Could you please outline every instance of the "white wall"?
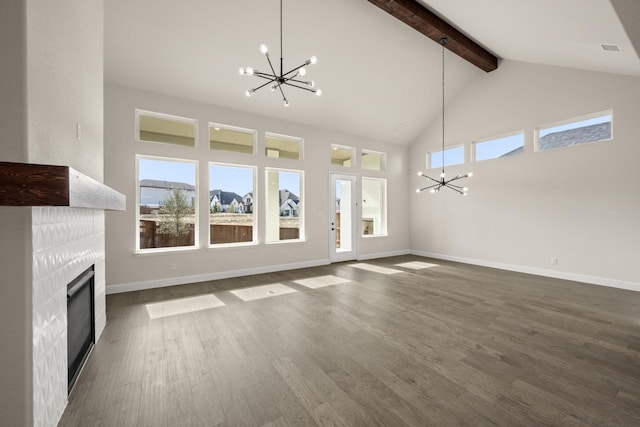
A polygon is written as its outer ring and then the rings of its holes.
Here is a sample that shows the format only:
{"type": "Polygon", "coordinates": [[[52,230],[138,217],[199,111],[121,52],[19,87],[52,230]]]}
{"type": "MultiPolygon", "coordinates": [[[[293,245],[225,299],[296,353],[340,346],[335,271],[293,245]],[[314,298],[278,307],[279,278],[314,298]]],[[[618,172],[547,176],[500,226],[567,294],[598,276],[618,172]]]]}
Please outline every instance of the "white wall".
{"type": "MultiPolygon", "coordinates": [[[[416,253],[433,254],[469,262],[563,277],[640,290],[640,271],[636,265],[640,255],[640,204],[638,159],[640,155],[638,112],[640,108],[640,78],[607,74],[509,61],[503,61],[498,70],[477,79],[447,105],[446,146],[465,144],[466,165],[446,168],[449,175],[472,170],[475,176],[464,181],[471,191],[464,198],[448,190],[434,195],[426,192],[411,195],[411,247],[416,253]],[[533,133],[536,126],[602,111],[613,108],[613,141],[588,144],[539,153],[533,152],[533,133]],[[469,142],[518,130],[525,130],[525,153],[516,157],[469,163],[469,142]],[[551,257],[558,257],[558,265],[551,265],[551,257]]],[[[440,120],[435,120],[410,148],[412,187],[424,186],[424,179],[414,175],[419,170],[425,170],[426,151],[437,150],[441,143],[440,120]]]]}
{"type": "MultiPolygon", "coordinates": [[[[373,256],[406,251],[409,245],[408,231],[405,225],[408,221],[407,202],[407,148],[287,122],[283,122],[224,108],[108,84],[105,87],[105,183],[127,196],[127,213],[107,212],[107,292],[112,292],[215,278],[261,271],[269,269],[328,263],[329,214],[329,170],[337,170],[362,176],[388,177],[389,210],[388,215],[388,237],[361,239],[359,243],[360,256],[373,256]],[[255,246],[207,249],[208,236],[207,225],[208,212],[206,203],[201,203],[199,239],[203,248],[194,251],[136,255],[136,197],[135,154],[195,159],[199,161],[200,198],[208,198],[208,160],[258,166],[258,217],[260,244],[255,246]],[[265,202],[264,193],[265,167],[280,167],[305,171],[304,201],[306,232],[306,242],[264,245],[265,202]],[[135,141],[135,108],[198,119],[200,139],[195,150],[176,146],[135,141]],[[258,154],[252,155],[209,151],[208,138],[208,121],[258,130],[258,154]],[[388,156],[388,171],[384,173],[332,166],[330,162],[331,143],[386,152],[388,156]],[[304,138],[304,160],[298,160],[268,158],[264,156],[264,131],[304,138]],[[170,263],[175,263],[175,271],[170,270],[170,263]]],[[[274,98],[274,108],[284,108],[274,98]]]]}

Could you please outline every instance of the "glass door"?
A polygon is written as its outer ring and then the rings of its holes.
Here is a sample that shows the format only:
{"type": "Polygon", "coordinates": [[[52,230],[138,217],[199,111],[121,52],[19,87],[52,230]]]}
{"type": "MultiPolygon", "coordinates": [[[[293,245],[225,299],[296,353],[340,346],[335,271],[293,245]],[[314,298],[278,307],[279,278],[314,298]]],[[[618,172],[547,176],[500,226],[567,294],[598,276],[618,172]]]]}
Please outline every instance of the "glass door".
{"type": "Polygon", "coordinates": [[[356,248],[357,224],[356,219],[357,215],[356,176],[330,173],[330,184],[331,190],[329,211],[330,217],[329,257],[331,262],[337,262],[357,259],[357,254],[356,248]]]}

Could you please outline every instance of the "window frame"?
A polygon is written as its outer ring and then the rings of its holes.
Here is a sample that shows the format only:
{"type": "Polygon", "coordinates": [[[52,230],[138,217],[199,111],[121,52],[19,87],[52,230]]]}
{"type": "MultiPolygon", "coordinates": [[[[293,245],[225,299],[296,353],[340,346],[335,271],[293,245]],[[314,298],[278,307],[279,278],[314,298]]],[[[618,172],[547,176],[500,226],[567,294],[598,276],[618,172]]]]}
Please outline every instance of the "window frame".
{"type": "Polygon", "coordinates": [[[257,137],[258,133],[257,130],[235,126],[229,125],[213,122],[208,122],[208,132],[209,152],[220,152],[237,154],[248,155],[256,155],[257,137]],[[211,129],[216,129],[216,128],[243,133],[252,134],[253,138],[252,147],[252,153],[245,153],[238,151],[225,150],[215,149],[211,148],[211,136],[210,138],[211,129]]]}
{"type": "MultiPolygon", "coordinates": [[[[611,141],[614,139],[614,114],[613,109],[606,110],[581,116],[571,118],[534,127],[534,152],[545,152],[585,145],[596,143],[611,141]],[[593,141],[588,141],[575,144],[552,148],[544,150],[540,150],[540,132],[551,128],[564,126],[579,122],[602,117],[610,116],[610,138],[593,141]]],[[[580,127],[574,128],[579,129],[580,127]]]]}
{"type": "Polygon", "coordinates": [[[360,213],[360,234],[362,238],[387,237],[388,235],[388,182],[387,178],[364,176],[361,179],[361,189],[360,200],[361,204],[360,213]],[[365,202],[364,198],[365,194],[364,188],[366,180],[371,181],[376,181],[382,183],[382,210],[381,214],[382,218],[382,232],[378,234],[364,234],[365,228],[362,222],[369,218],[364,218],[365,212],[365,202]]]}
{"type": "MultiPolygon", "coordinates": [[[[254,208],[252,214],[252,240],[247,242],[236,242],[213,244],[211,242],[211,228],[210,199],[208,202],[207,211],[209,212],[208,221],[208,248],[211,249],[248,246],[255,246],[259,244],[258,235],[258,200],[259,198],[256,191],[257,185],[257,181],[258,167],[254,165],[243,165],[209,161],[207,165],[207,172],[208,182],[211,182],[211,166],[218,166],[238,168],[251,169],[253,173],[253,187],[252,191],[253,195],[253,202],[254,208]]],[[[211,189],[209,187],[206,193],[210,194],[211,189]]]]}
{"type": "Polygon", "coordinates": [[[264,167],[264,197],[265,201],[264,228],[264,241],[265,245],[295,243],[306,242],[305,213],[306,215],[305,202],[306,193],[305,184],[305,170],[301,170],[276,167],[264,167]],[[298,209],[298,216],[300,220],[299,229],[299,235],[298,239],[272,240],[268,240],[267,235],[267,224],[269,217],[267,206],[269,198],[269,184],[268,173],[273,172],[300,173],[300,194],[298,196],[302,202],[302,207],[298,209]]]}
{"type": "Polygon", "coordinates": [[[136,142],[157,144],[161,144],[167,146],[173,146],[188,149],[194,149],[198,147],[199,137],[199,121],[195,119],[179,116],[135,108],[135,131],[134,138],[136,142]],[[194,128],[194,145],[193,147],[185,145],[169,143],[170,142],[154,141],[144,140],[140,138],[140,117],[142,116],[149,117],[182,123],[193,124],[194,128]]]}
{"type": "Polygon", "coordinates": [[[499,135],[487,138],[476,140],[471,142],[471,162],[482,162],[486,161],[499,159],[504,158],[501,156],[478,160],[477,157],[477,144],[481,144],[499,140],[510,137],[515,136],[521,135],[522,139],[522,143],[523,153],[525,148],[525,133],[524,129],[505,133],[499,135]]]}
{"type": "Polygon", "coordinates": [[[135,154],[135,180],[136,184],[135,217],[135,240],[136,242],[134,254],[140,255],[176,252],[194,251],[200,249],[199,234],[200,211],[199,182],[199,162],[198,160],[139,154],[135,154]],[[172,162],[194,164],[195,191],[194,208],[194,244],[190,246],[176,246],[156,248],[146,248],[142,249],[140,245],[140,174],[140,160],[151,160],[172,162]]]}

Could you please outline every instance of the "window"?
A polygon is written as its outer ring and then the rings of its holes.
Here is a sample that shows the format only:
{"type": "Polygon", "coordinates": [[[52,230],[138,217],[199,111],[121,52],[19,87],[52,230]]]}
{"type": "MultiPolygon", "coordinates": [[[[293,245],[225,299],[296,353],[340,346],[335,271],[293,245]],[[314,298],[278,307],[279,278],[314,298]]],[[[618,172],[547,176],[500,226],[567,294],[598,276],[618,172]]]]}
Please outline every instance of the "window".
{"type": "Polygon", "coordinates": [[[354,148],[350,147],[332,144],[331,147],[331,164],[341,166],[350,167],[354,165],[354,148]]]}
{"type": "Polygon", "coordinates": [[[302,171],[285,170],[266,168],[266,234],[265,238],[267,242],[274,242],[288,240],[304,240],[304,219],[303,198],[304,176],[302,171]]]}
{"type": "Polygon", "coordinates": [[[137,140],[142,141],[154,142],[171,144],[189,147],[195,147],[197,138],[197,120],[146,111],[136,110],[136,136],[137,140]]]}
{"type": "Polygon", "coordinates": [[[255,168],[248,166],[238,166],[211,163],[209,168],[210,245],[256,242],[255,211],[255,196],[254,192],[255,174],[255,168]]]}
{"type": "Polygon", "coordinates": [[[382,171],[386,170],[386,155],[385,153],[366,150],[362,149],[361,160],[362,168],[371,170],[382,171]]]}
{"type": "Polygon", "coordinates": [[[293,159],[297,160],[301,159],[301,154],[302,138],[293,137],[269,133],[265,133],[265,155],[269,157],[293,159]]]}
{"type": "Polygon", "coordinates": [[[524,152],[524,133],[521,132],[511,135],[473,143],[474,151],[474,160],[479,161],[498,158],[515,156],[524,152]]]}
{"type": "Polygon", "coordinates": [[[184,247],[195,247],[197,240],[197,217],[196,213],[197,199],[196,183],[197,169],[197,163],[193,161],[174,159],[154,158],[137,156],[138,180],[138,220],[139,228],[137,249],[141,251],[150,249],[184,247]]]}
{"type": "Polygon", "coordinates": [[[608,140],[612,140],[612,112],[607,112],[563,122],[552,126],[542,127],[536,129],[536,135],[537,151],[545,151],[563,147],[567,147],[587,143],[608,140]]]}
{"type": "Polygon", "coordinates": [[[374,235],[386,235],[386,179],[362,178],[362,232],[363,236],[374,235]]]}
{"type": "MultiPolygon", "coordinates": [[[[448,166],[460,164],[464,163],[464,146],[460,146],[444,150],[444,166],[448,166]]],[[[428,154],[429,160],[428,164],[431,169],[435,168],[439,168],[443,166],[443,151],[436,151],[434,152],[429,152],[428,154]]]]}
{"type": "Polygon", "coordinates": [[[253,154],[255,142],[256,132],[252,130],[245,129],[218,124],[210,123],[209,128],[210,149],[213,150],[235,152],[249,154],[253,154]]]}

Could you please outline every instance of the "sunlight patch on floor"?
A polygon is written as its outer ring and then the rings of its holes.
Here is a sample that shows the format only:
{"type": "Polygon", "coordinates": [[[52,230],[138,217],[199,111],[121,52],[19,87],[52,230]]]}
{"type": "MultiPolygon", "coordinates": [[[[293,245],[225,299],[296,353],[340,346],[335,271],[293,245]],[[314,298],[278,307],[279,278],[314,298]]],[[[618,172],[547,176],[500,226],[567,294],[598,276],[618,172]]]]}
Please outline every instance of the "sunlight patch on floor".
{"type": "Polygon", "coordinates": [[[212,294],[208,294],[197,296],[170,300],[154,303],[146,304],[146,308],[150,319],[156,319],[171,316],[183,314],[225,306],[223,302],[212,294]]]}
{"type": "Polygon", "coordinates": [[[350,280],[331,275],[324,275],[326,276],[321,276],[304,279],[296,280],[292,282],[306,287],[311,289],[315,289],[350,282],[350,280]]]}
{"type": "Polygon", "coordinates": [[[409,269],[417,270],[435,267],[439,266],[437,265],[439,264],[435,264],[418,261],[413,261],[415,262],[408,262],[397,264],[395,264],[395,266],[409,269]]]}
{"type": "Polygon", "coordinates": [[[297,291],[282,284],[278,283],[274,284],[264,285],[254,287],[246,288],[230,291],[233,294],[244,301],[249,301],[287,294],[297,292],[297,291]]]}
{"type": "Polygon", "coordinates": [[[378,273],[390,275],[391,274],[402,273],[402,271],[400,270],[388,268],[366,263],[348,264],[352,267],[361,269],[378,273]]]}

